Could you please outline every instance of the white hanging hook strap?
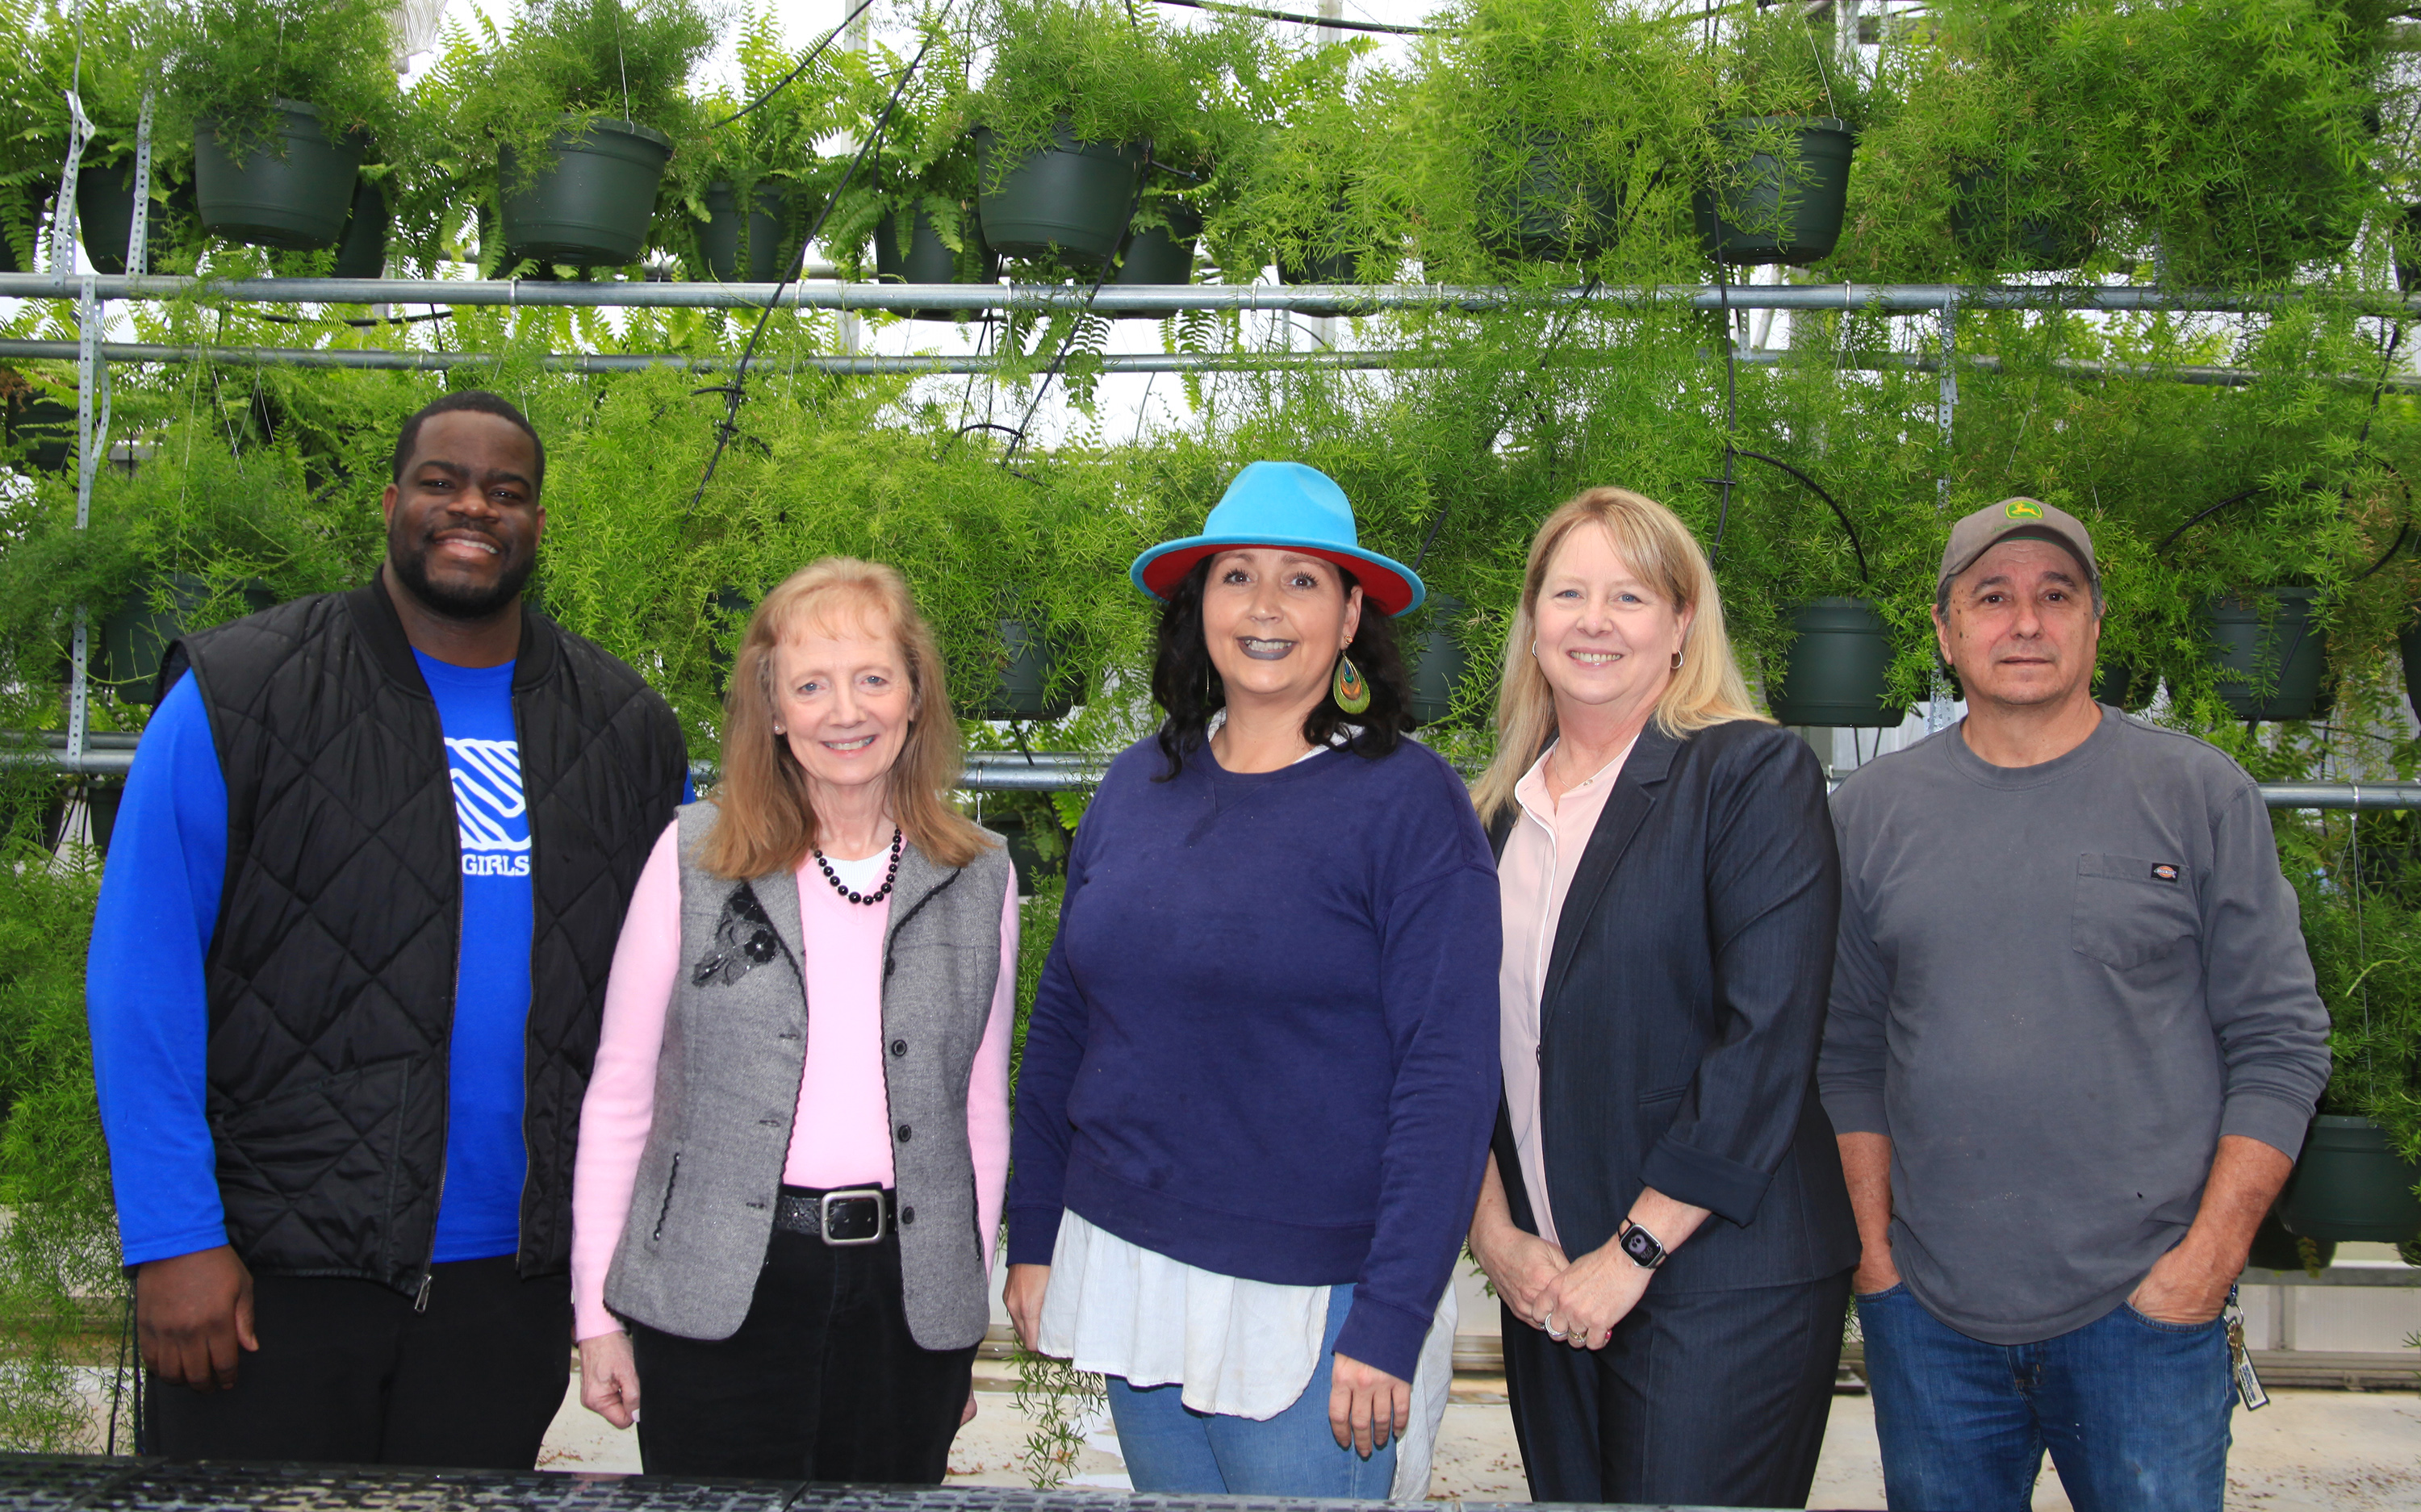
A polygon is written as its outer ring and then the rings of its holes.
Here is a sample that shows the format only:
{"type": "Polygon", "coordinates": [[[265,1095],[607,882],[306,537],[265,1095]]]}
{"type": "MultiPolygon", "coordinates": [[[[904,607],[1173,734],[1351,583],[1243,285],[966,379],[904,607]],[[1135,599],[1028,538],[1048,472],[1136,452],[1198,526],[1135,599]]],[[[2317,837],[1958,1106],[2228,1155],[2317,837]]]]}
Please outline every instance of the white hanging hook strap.
{"type": "Polygon", "coordinates": [[[132,178],[133,206],[124,264],[127,274],[140,277],[148,273],[148,221],[151,208],[152,157],[152,128],[155,101],[155,92],[146,89],[138,117],[135,157],[132,178]]]}
{"type": "Polygon", "coordinates": [[[70,114],[71,130],[61,183],[55,204],[50,268],[55,283],[64,288],[74,266],[74,240],[76,228],[76,198],[81,153],[95,133],[75,88],[63,91],[70,114]]]}

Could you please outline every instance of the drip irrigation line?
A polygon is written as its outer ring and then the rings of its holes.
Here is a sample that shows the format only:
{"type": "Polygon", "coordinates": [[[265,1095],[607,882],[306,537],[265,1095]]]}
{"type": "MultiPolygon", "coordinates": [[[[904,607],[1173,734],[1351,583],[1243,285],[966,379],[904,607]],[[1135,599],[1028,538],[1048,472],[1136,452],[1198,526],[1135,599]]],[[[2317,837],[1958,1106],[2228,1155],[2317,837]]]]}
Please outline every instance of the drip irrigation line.
{"type": "Polygon", "coordinates": [[[2190,529],[2233,506],[2257,496],[2268,490],[2268,484],[2257,484],[2253,487],[2226,497],[2196,513],[2161,539],[2153,548],[2152,554],[2157,558],[2164,555],[2170,545],[2190,529]]]}
{"type": "Polygon", "coordinates": [[[346,318],[335,320],[282,315],[264,311],[255,312],[253,318],[272,322],[297,325],[318,325],[334,324],[361,329],[422,323],[451,319],[454,312],[448,309],[433,311],[428,314],[381,318],[346,318]]]}
{"type": "Polygon", "coordinates": [[[1710,552],[1710,572],[1719,566],[1728,521],[1728,513],[1736,483],[1735,462],[1737,349],[1739,344],[1733,331],[1727,266],[1717,259],[1717,275],[1726,357],[1726,418],[1724,475],[1704,480],[1720,486],[1719,519],[1710,552]]]}
{"type": "Polygon", "coordinates": [[[1354,21],[1302,14],[1215,0],[1156,0],[1160,4],[1180,6],[1190,8],[1242,15],[1293,23],[1373,33],[1414,36],[1442,34],[1451,28],[1354,21]]]}
{"type": "Polygon", "coordinates": [[[872,6],[875,0],[862,0],[858,7],[811,49],[793,70],[756,98],[731,115],[712,123],[713,130],[727,126],[757,109],[802,75],[843,31],[872,6]]]}
{"type": "Polygon", "coordinates": [[[728,383],[696,391],[701,394],[721,391],[725,397],[727,412],[717,427],[716,445],[682,518],[686,522],[699,503],[733,437],[738,434],[736,416],[745,397],[744,380],[773,312],[779,306],[781,289],[797,280],[804,267],[807,250],[861,166],[882,138],[906,87],[932,44],[929,37],[901,75],[879,120],[858,150],[831,196],[825,202],[803,240],[783,278],[774,285],[773,296],[765,302],[728,383]]]}
{"type": "Polygon", "coordinates": [[[1855,529],[1840,504],[1809,475],[1793,465],[1777,458],[1743,448],[1728,448],[1738,456],[1764,462],[1784,472],[1816,493],[1829,506],[1843,527],[1859,565],[1862,583],[1870,583],[1870,571],[1855,529]]]}

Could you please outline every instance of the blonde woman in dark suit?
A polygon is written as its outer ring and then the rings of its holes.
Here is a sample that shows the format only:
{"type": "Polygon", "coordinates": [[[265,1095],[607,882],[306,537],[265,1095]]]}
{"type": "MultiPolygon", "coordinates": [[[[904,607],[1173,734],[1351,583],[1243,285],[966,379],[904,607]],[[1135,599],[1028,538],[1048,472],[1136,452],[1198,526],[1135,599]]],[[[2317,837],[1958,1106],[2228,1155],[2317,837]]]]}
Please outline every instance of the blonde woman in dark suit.
{"type": "Polygon", "coordinates": [[[1505,659],[1497,756],[1475,794],[1498,855],[1505,947],[1500,982],[1505,1101],[1469,1242],[1503,1300],[1508,1389],[1532,1493],[1536,1500],[1773,1506],[1804,1504],[1823,1435],[1857,1239],[1832,1132],[1812,1088],[1838,913],[1838,871],[1821,771],[1807,744],[1756,711],[1732,657],[1711,571],[1683,522],[1659,504],[1624,489],[1595,488],[1557,509],[1535,536],[1505,659]]]}

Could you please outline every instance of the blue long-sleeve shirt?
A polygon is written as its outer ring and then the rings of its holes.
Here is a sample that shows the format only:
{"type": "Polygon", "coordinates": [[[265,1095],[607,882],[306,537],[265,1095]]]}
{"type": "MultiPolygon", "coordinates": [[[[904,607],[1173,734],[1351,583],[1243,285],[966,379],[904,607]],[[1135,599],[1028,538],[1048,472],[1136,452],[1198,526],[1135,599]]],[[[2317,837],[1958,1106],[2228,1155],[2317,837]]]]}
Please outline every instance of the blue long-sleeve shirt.
{"type": "Polygon", "coordinates": [[[1499,1097],[1497,1048],[1500,908],[1489,848],[1460,780],[1433,752],[1408,742],[1378,761],[1334,750],[1273,773],[1229,774],[1201,749],[1172,782],[1156,782],[1161,755],[1149,740],[1125,752],[1108,771],[1072,847],[1062,920],[1031,1015],[1020,1076],[1008,1212],[1012,1263],[1049,1263],[1063,1208],[1149,1251],[1218,1273],[1287,1285],[1356,1285],[1336,1351],[1408,1380],[1469,1224],[1499,1097]]]}
{"type": "MultiPolygon", "coordinates": [[[[169,692],[146,729],[111,838],[87,965],[87,1006],[102,1125],[109,1143],[124,1262],[133,1265],[227,1243],[207,1107],[208,1011],[203,965],[217,919],[226,865],[228,792],[197,685],[188,677],[169,692]]],[[[443,1262],[510,1254],[518,1247],[519,1201],[525,1172],[523,1038],[530,993],[531,910],[528,847],[510,692],[513,666],[459,668],[414,652],[437,707],[453,777],[463,876],[461,964],[448,1052],[448,1126],[434,1259],[443,1262]]]]}

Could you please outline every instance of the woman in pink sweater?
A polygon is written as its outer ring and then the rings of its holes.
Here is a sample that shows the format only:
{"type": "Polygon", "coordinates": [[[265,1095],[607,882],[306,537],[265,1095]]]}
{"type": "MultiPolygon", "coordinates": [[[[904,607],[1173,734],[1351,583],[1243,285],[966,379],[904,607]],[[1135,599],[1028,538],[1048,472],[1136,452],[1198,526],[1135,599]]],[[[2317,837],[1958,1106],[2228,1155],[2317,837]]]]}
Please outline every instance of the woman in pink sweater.
{"type": "Polygon", "coordinates": [[[989,1276],[1007,1162],[1007,1065],[1017,945],[1016,881],[1000,842],[947,806],[961,751],[934,639],[893,569],[830,558],[800,571],[765,597],[747,625],[726,701],[723,787],[664,832],[640,879],[617,948],[576,1159],[572,1286],[585,1404],[620,1427],[638,1421],[642,1460],[651,1473],[938,1484],[967,1408],[972,1357],[989,1318],[989,1276]]]}

